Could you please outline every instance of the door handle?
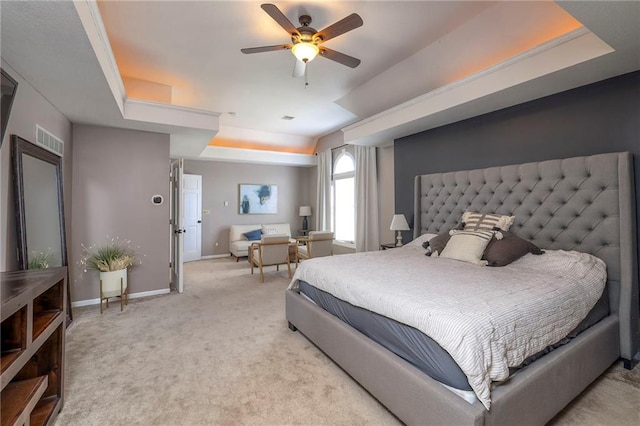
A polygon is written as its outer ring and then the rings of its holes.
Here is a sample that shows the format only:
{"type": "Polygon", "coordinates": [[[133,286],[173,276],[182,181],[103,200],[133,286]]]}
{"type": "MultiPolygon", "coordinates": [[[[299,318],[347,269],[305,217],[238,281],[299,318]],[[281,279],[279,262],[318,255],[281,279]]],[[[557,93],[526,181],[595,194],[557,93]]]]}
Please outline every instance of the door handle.
{"type": "Polygon", "coordinates": [[[199,224],[203,222],[200,220],[198,220],[197,223],[199,223],[199,224]]]}

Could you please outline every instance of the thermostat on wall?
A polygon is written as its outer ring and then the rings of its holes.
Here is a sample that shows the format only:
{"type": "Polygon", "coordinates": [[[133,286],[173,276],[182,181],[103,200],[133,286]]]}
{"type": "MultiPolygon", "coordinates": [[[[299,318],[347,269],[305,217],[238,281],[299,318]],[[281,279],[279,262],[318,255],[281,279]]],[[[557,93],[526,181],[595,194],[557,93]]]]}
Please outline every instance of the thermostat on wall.
{"type": "Polygon", "coordinates": [[[151,200],[153,205],[161,205],[163,202],[163,196],[161,195],[154,195],[151,200]]]}

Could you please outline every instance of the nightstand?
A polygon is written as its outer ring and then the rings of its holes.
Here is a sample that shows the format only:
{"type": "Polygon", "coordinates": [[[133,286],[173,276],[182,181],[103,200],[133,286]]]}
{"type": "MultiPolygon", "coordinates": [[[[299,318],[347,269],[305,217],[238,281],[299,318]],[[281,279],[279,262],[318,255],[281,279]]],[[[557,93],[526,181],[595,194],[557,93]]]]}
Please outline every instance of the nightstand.
{"type": "Polygon", "coordinates": [[[297,232],[297,236],[300,237],[307,237],[309,233],[310,232],[313,230],[309,229],[305,230],[301,229],[298,229],[297,232]]]}
{"type": "Polygon", "coordinates": [[[396,243],[391,243],[387,244],[381,244],[380,247],[381,250],[393,249],[397,247],[399,247],[394,244],[396,243]]]}

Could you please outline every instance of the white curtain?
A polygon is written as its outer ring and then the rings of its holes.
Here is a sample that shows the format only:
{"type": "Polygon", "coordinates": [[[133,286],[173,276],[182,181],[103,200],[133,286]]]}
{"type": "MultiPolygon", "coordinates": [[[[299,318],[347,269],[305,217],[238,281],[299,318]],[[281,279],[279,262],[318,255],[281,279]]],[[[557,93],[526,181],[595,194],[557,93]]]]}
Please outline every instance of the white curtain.
{"type": "Polygon", "coordinates": [[[356,174],[355,178],[356,194],[356,252],[379,250],[379,230],[378,207],[377,171],[376,158],[376,148],[356,145],[355,150],[356,174]]]}
{"type": "Polygon", "coordinates": [[[332,155],[331,150],[320,152],[317,153],[317,187],[316,220],[316,230],[333,230],[331,219],[331,183],[332,155]]]}

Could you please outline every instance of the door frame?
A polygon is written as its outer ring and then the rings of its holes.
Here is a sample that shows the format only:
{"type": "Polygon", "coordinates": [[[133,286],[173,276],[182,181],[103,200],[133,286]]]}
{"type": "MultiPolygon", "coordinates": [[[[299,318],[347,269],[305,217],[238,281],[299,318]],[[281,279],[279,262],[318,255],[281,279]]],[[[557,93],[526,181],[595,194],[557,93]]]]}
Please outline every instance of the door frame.
{"type": "Polygon", "coordinates": [[[184,289],[183,258],[184,235],[183,222],[183,206],[184,200],[183,185],[184,161],[182,157],[178,159],[171,161],[170,170],[170,183],[171,181],[170,196],[171,205],[170,212],[170,283],[171,288],[179,293],[183,293],[184,289]]]}

